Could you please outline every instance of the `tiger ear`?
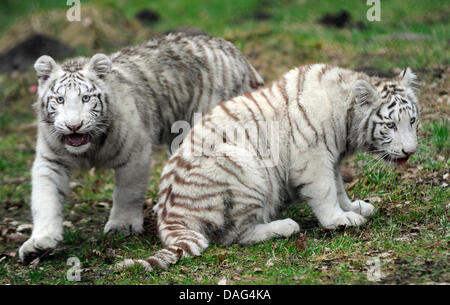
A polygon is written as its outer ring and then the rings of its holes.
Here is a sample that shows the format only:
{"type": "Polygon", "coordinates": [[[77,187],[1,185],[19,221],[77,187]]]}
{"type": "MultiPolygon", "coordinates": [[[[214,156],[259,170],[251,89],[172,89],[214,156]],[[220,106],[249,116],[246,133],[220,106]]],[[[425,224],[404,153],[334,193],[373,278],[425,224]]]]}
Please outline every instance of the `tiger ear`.
{"type": "Polygon", "coordinates": [[[109,74],[111,70],[111,64],[112,64],[110,59],[107,55],[99,53],[94,55],[91,59],[89,63],[89,69],[95,73],[99,78],[102,78],[109,74]]]}
{"type": "Polygon", "coordinates": [[[39,78],[39,82],[41,85],[41,82],[45,82],[56,69],[57,65],[53,58],[49,56],[45,55],[43,55],[37,59],[34,65],[34,68],[37,74],[38,80],[39,78]]]}
{"type": "Polygon", "coordinates": [[[409,67],[406,67],[398,76],[399,82],[401,86],[408,88],[408,87],[417,88],[418,83],[417,82],[417,77],[412,71],[409,67]]]}
{"type": "Polygon", "coordinates": [[[379,100],[379,96],[377,91],[376,88],[366,81],[361,79],[359,79],[353,84],[353,88],[352,88],[356,101],[357,104],[362,105],[374,104],[379,100]]]}

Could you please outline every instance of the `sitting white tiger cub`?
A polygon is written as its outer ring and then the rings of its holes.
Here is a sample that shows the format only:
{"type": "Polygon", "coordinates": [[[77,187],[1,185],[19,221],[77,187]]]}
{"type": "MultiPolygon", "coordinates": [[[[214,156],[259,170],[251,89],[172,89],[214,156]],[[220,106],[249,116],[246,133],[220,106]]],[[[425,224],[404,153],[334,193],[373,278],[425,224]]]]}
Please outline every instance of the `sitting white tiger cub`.
{"type": "Polygon", "coordinates": [[[124,260],[118,267],[140,263],[149,271],[156,267],[165,268],[182,257],[199,255],[211,243],[228,244],[236,242],[246,244],[259,242],[279,236],[287,237],[299,231],[299,225],[291,219],[276,220],[289,203],[305,199],[322,226],[327,228],[362,225],[375,210],[373,205],[360,200],[352,202],[346,194],[339,168],[342,159],[360,149],[379,153],[386,161],[405,162],[417,149],[416,133],[419,119],[418,103],[414,91],[415,76],[408,68],[392,79],[380,79],[352,71],[321,64],[314,64],[293,69],[270,86],[221,103],[208,113],[203,120],[195,125],[183,143],[168,162],[162,173],[158,203],[154,208],[158,215],[157,226],[164,248],[146,260],[124,260]],[[269,132],[267,124],[273,122],[278,128],[276,133],[269,132]]]}
{"type": "Polygon", "coordinates": [[[183,120],[192,123],[194,113],[204,112],[222,101],[259,87],[263,85],[263,80],[237,48],[223,39],[199,35],[172,34],[137,47],[124,49],[110,56],[98,54],[90,58],[76,58],[68,60],[60,65],[48,56],[39,57],[34,66],[39,79],[38,99],[35,105],[38,115],[38,134],[36,156],[32,171],[32,212],[34,227],[30,239],[23,244],[19,252],[20,259],[25,260],[42,251],[54,248],[63,236],[62,204],[69,191],[70,174],[72,170],[95,168],[114,168],[116,183],[113,198],[113,206],[104,232],[119,231],[125,234],[143,232],[143,203],[150,172],[152,150],[158,144],[170,144],[172,139],[171,128],[173,122],[183,120]]]}

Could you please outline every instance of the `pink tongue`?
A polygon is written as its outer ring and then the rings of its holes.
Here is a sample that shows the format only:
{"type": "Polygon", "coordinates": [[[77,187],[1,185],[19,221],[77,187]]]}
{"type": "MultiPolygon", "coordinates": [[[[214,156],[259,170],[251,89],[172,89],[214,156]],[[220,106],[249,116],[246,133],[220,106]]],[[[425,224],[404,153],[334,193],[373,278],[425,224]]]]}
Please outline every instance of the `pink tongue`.
{"type": "Polygon", "coordinates": [[[77,134],[72,134],[67,136],[68,142],[73,146],[78,146],[82,145],[85,141],[85,136],[87,135],[77,134]]]}

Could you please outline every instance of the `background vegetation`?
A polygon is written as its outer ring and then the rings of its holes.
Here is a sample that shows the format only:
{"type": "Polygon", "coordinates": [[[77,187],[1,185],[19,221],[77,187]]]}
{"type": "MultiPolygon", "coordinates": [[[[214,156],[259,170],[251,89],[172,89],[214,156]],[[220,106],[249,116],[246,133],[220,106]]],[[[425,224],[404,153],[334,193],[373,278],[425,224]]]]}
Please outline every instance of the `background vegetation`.
{"type": "MultiPolygon", "coordinates": [[[[449,1],[382,1],[381,22],[367,22],[365,1],[252,0],[188,0],[178,1],[110,0],[82,1],[82,22],[67,22],[65,1],[53,0],[38,1],[4,0],[0,4],[0,52],[5,52],[33,32],[45,33],[71,46],[77,54],[90,56],[96,52],[110,52],[180,27],[199,28],[212,35],[224,37],[237,45],[269,82],[296,65],[313,62],[323,62],[382,75],[393,75],[406,66],[411,66],[421,79],[422,92],[420,97],[422,112],[418,152],[406,166],[389,167],[362,153],[349,160],[346,165],[347,186],[351,197],[368,200],[377,206],[378,212],[364,227],[335,231],[322,230],[306,205],[300,202],[287,211],[286,215],[299,222],[302,229],[299,235],[286,239],[279,239],[248,247],[233,245],[229,247],[212,246],[202,257],[183,260],[168,271],[144,272],[138,267],[118,273],[111,272],[109,266],[125,257],[146,257],[161,247],[148,217],[145,235],[131,237],[103,235],[102,231],[108,215],[114,183],[111,171],[74,174],[71,195],[65,207],[65,238],[60,248],[30,266],[21,265],[16,257],[18,248],[30,235],[30,170],[34,156],[35,130],[35,117],[31,107],[35,97],[33,90],[36,80],[32,68],[0,75],[0,284],[74,284],[66,280],[67,258],[74,256],[80,258],[83,270],[80,283],[111,284],[216,284],[220,281],[230,284],[330,284],[373,283],[367,278],[368,259],[379,258],[382,275],[379,283],[449,283],[449,151],[449,26],[450,6],[449,1]],[[341,28],[322,24],[318,21],[328,13],[334,14],[346,11],[350,16],[341,28]],[[153,23],[138,21],[135,14],[146,8],[158,13],[159,19],[153,23]]],[[[152,177],[147,193],[146,216],[157,197],[159,175],[167,159],[162,150],[154,157],[152,177]]]]}

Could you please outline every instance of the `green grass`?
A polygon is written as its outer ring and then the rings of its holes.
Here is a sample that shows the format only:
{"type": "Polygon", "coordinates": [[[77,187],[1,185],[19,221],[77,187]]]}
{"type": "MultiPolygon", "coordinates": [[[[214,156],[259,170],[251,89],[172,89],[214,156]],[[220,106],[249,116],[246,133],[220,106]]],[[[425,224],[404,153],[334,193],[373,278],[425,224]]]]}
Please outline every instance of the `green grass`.
{"type": "Polygon", "coordinates": [[[58,8],[64,8],[66,1],[50,0],[32,1],[18,0],[20,1],[12,0],[3,0],[0,6],[0,33],[4,31],[18,18],[32,12],[37,11],[44,11],[49,9],[58,8]]]}
{"type": "Polygon", "coordinates": [[[448,151],[450,147],[449,134],[450,125],[448,119],[442,119],[441,121],[433,122],[430,129],[431,129],[431,141],[434,146],[441,152],[448,151]]]}
{"type": "MultiPolygon", "coordinates": [[[[404,1],[382,1],[381,22],[369,22],[366,18],[366,13],[369,7],[362,1],[345,0],[332,2],[328,1],[260,0],[233,1],[211,0],[171,1],[155,1],[139,0],[127,1],[105,0],[83,0],[80,5],[91,4],[116,10],[131,18],[142,8],[150,8],[155,10],[161,15],[161,21],[150,27],[155,31],[166,31],[181,26],[201,27],[212,35],[223,36],[231,40],[243,50],[251,49],[262,56],[275,57],[282,48],[283,58],[270,58],[268,63],[282,64],[281,68],[306,61],[333,60],[337,53],[346,55],[337,60],[350,67],[368,66],[386,70],[408,66],[417,69],[429,68],[438,64],[449,64],[449,53],[446,49],[450,32],[449,22],[450,4],[446,0],[423,1],[412,0],[404,1]],[[352,17],[352,24],[361,23],[364,29],[353,26],[343,29],[328,28],[318,25],[318,20],[326,13],[331,12],[335,13],[346,9],[352,17]],[[263,21],[255,19],[255,14],[261,12],[268,14],[269,18],[263,21]],[[417,38],[408,38],[405,33],[413,34],[417,38]]],[[[5,30],[14,20],[31,12],[44,12],[52,8],[69,9],[64,1],[50,0],[36,2],[7,0],[0,5],[0,33],[5,30]]],[[[271,80],[277,75],[268,75],[271,80]]]]}
{"type": "MultiPolygon", "coordinates": [[[[382,22],[368,22],[365,18],[367,7],[364,1],[229,1],[215,0],[155,1],[134,0],[130,1],[94,0],[81,2],[115,9],[131,19],[138,10],[148,6],[160,13],[162,19],[151,28],[155,32],[163,32],[179,26],[201,27],[211,34],[225,37],[235,43],[268,80],[273,80],[293,66],[306,62],[321,61],[352,68],[371,67],[384,71],[410,66],[417,70],[422,82],[421,104],[424,116],[421,120],[418,151],[404,167],[392,167],[377,161],[375,156],[360,154],[347,161],[346,166],[354,171],[354,181],[347,184],[350,198],[369,200],[377,206],[377,212],[364,227],[333,231],[321,229],[306,204],[300,202],[290,207],[283,216],[292,218],[302,226],[300,234],[287,239],[278,239],[247,247],[236,245],[225,247],[213,245],[201,257],[182,260],[167,271],[144,272],[140,266],[114,273],[109,268],[124,257],[144,258],[162,247],[149,225],[142,236],[103,235],[102,231],[111,207],[115,179],[111,170],[74,174],[71,193],[64,208],[66,224],[63,244],[35,267],[24,266],[17,261],[17,249],[30,233],[26,231],[19,237],[12,235],[19,224],[31,222],[29,206],[31,188],[30,175],[36,138],[32,105],[34,97],[27,89],[36,82],[32,70],[15,75],[0,75],[0,230],[2,241],[0,245],[0,284],[75,284],[67,280],[66,273],[71,266],[66,264],[68,257],[78,257],[82,265],[82,284],[216,284],[222,277],[232,284],[369,284],[366,262],[372,258],[379,258],[383,275],[380,283],[396,284],[449,282],[448,262],[449,224],[448,202],[450,202],[448,187],[450,163],[449,159],[448,122],[448,81],[433,74],[434,67],[448,68],[449,1],[382,1],[382,22]],[[364,30],[353,27],[337,29],[323,27],[316,22],[325,12],[336,12],[347,9],[355,22],[362,22],[364,30]],[[254,18],[255,12],[262,11],[270,15],[269,19],[261,21],[254,18]],[[422,35],[416,40],[401,39],[404,32],[422,35]]],[[[0,5],[0,34],[16,20],[31,12],[43,12],[55,8],[65,8],[65,1],[3,1],[0,5]]],[[[162,150],[155,154],[151,179],[147,192],[147,215],[152,201],[157,199],[159,177],[167,158],[162,150]]],[[[92,55],[96,50],[89,49],[81,52],[92,55]]]]}

